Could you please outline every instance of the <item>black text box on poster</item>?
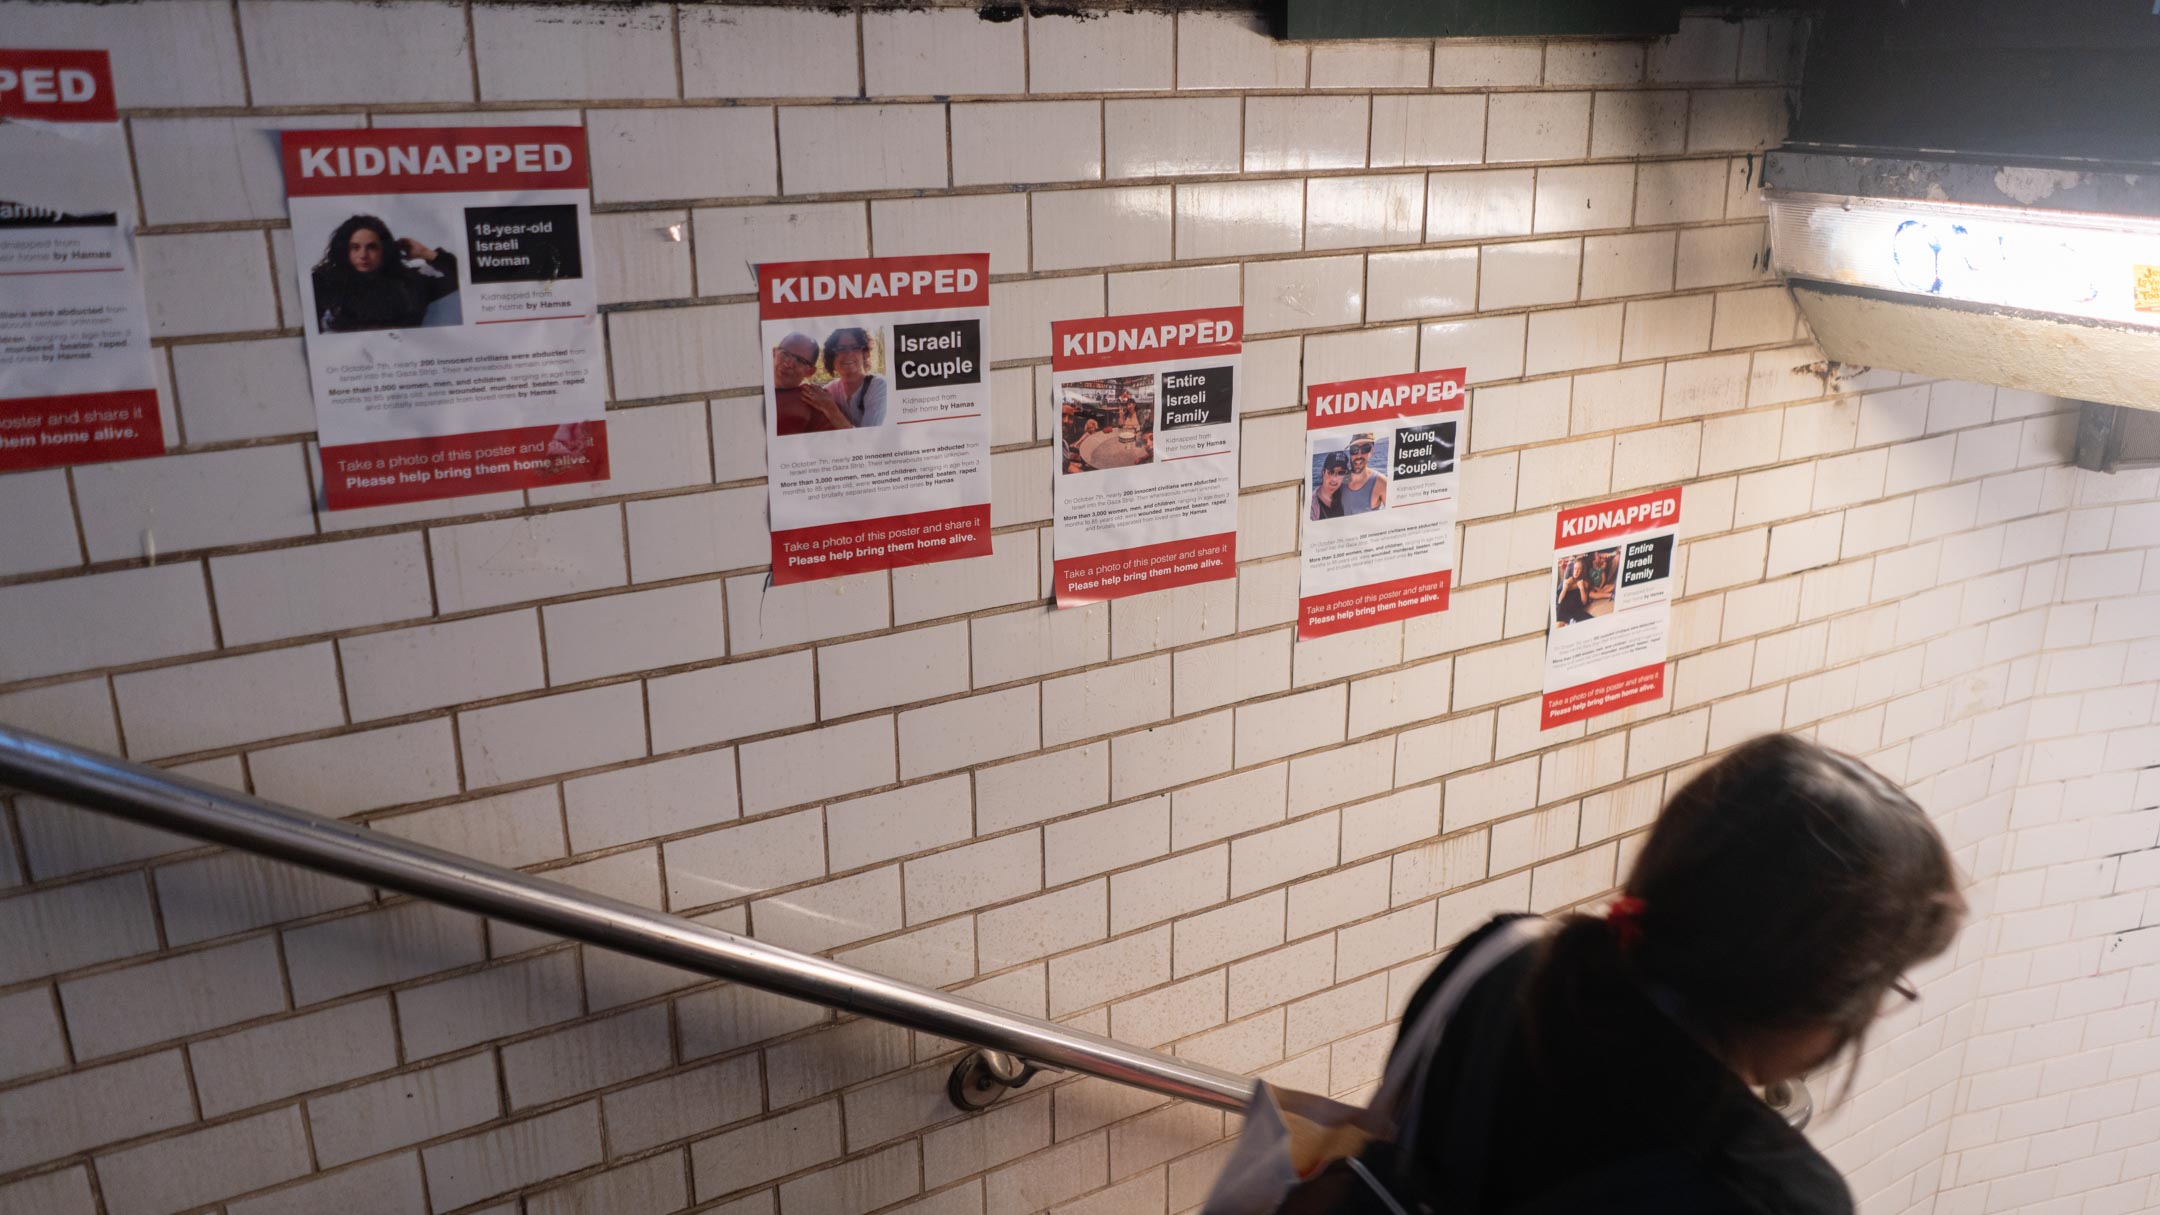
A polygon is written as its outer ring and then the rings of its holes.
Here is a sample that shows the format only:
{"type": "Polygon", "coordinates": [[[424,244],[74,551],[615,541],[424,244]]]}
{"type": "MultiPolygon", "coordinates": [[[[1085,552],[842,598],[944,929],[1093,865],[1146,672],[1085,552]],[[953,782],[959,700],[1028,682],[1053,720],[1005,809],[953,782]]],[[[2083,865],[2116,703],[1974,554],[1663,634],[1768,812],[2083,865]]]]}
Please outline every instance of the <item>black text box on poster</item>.
{"type": "Polygon", "coordinates": [[[582,278],[581,246],[575,205],[521,205],[465,208],[471,283],[536,282],[582,278]]]}
{"type": "Polygon", "coordinates": [[[1632,586],[1669,576],[1675,537],[1669,534],[1629,544],[1626,549],[1621,580],[1621,586],[1632,586]]]}
{"type": "Polygon", "coordinates": [[[982,377],[980,321],[973,318],[894,325],[894,386],[899,391],[979,383],[982,377]]]}
{"type": "Polygon", "coordinates": [[[1456,425],[1452,420],[1424,426],[1404,426],[1397,429],[1392,457],[1392,474],[1399,482],[1450,473],[1455,467],[1456,425]]]}
{"type": "Polygon", "coordinates": [[[1158,431],[1226,423],[1232,420],[1232,368],[1225,366],[1188,370],[1167,371],[1162,374],[1162,402],[1159,412],[1158,431]]]}

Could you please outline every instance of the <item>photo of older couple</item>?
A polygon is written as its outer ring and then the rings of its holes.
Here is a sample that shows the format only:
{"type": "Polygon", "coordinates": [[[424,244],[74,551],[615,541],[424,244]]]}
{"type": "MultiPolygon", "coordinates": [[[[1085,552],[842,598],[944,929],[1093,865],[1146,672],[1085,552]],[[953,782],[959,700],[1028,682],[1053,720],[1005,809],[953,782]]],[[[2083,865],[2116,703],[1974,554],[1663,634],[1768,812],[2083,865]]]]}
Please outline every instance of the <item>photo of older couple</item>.
{"type": "Polygon", "coordinates": [[[887,424],[888,384],[883,375],[885,354],[881,331],[844,323],[823,332],[790,332],[772,348],[773,398],[779,436],[876,427],[887,424]]]}

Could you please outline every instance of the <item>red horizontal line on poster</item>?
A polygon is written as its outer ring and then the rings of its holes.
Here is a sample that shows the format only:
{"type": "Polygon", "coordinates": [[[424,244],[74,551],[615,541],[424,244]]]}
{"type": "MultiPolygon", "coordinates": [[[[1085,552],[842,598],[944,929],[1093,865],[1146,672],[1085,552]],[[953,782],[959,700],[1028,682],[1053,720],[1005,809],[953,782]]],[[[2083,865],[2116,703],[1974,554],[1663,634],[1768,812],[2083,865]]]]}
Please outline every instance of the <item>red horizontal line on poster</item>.
{"type": "Polygon", "coordinates": [[[1547,729],[1660,699],[1664,693],[1666,664],[1659,662],[1577,686],[1546,693],[1541,700],[1541,729],[1547,729]]]}
{"type": "Polygon", "coordinates": [[[942,422],[978,418],[983,416],[980,412],[971,414],[943,416],[931,418],[905,419],[897,421],[895,425],[904,425],[942,422]]]}
{"type": "Polygon", "coordinates": [[[1053,569],[1056,602],[1061,608],[1234,577],[1236,533],[1231,532],[1141,546],[1055,561],[1053,569]]]}
{"type": "Polygon", "coordinates": [[[157,393],[153,388],[26,398],[0,398],[0,472],[120,460],[160,455],[165,451],[157,393]]]}
{"type": "Polygon", "coordinates": [[[1229,455],[1229,452],[1206,452],[1190,455],[1161,458],[1157,463],[1164,463],[1201,458],[1211,458],[1229,455]]]}
{"type": "Polygon", "coordinates": [[[1298,637],[1303,638],[1326,636],[1355,629],[1380,625],[1446,610],[1451,587],[1452,571],[1440,571],[1355,587],[1300,599],[1298,637]]]}
{"type": "Polygon", "coordinates": [[[67,275],[123,272],[124,267],[102,267],[81,269],[29,271],[0,272],[0,277],[19,277],[53,275],[67,275]]]}
{"type": "Polygon", "coordinates": [[[1555,547],[1565,549],[1639,531],[1667,529],[1678,525],[1682,487],[1674,486],[1622,499],[1560,511],[1556,517],[1555,547]]]}
{"type": "Polygon", "coordinates": [[[765,263],[756,266],[761,319],[859,315],[988,307],[988,253],[900,257],[765,263]]]}
{"type": "Polygon", "coordinates": [[[990,506],[983,504],[774,531],[771,535],[771,582],[780,585],[991,554],[992,550],[990,506]]]}
{"type": "Polygon", "coordinates": [[[1329,429],[1364,422],[1430,416],[1442,412],[1464,410],[1467,400],[1465,367],[1400,375],[1376,377],[1314,385],[1307,390],[1307,430],[1329,429]]]}
{"type": "Polygon", "coordinates": [[[1242,345],[1242,306],[1232,306],[1052,322],[1052,365],[1054,371],[1122,366],[1240,354],[1242,345]]]}
{"type": "Polygon", "coordinates": [[[64,122],[113,122],[118,120],[108,51],[97,49],[0,49],[0,118],[64,122]]]}
{"type": "Polygon", "coordinates": [[[287,130],[280,132],[282,158],[288,196],[321,196],[585,189],[590,185],[585,130],[577,126],[390,128],[350,130],[287,130]]]}
{"type": "Polygon", "coordinates": [[[585,319],[589,314],[558,315],[485,320],[474,322],[480,325],[490,325],[514,323],[527,323],[568,319],[585,319]]]}
{"type": "Polygon", "coordinates": [[[590,421],[324,446],[321,451],[325,506],[333,510],[432,500],[608,479],[610,474],[606,422],[590,421]]]}

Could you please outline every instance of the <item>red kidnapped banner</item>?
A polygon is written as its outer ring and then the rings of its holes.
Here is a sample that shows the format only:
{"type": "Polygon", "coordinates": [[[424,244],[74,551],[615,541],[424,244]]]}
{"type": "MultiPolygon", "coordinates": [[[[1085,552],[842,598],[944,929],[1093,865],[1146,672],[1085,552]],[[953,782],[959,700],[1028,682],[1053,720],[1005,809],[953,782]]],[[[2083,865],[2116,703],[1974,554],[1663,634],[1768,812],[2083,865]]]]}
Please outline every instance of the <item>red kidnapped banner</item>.
{"type": "Polygon", "coordinates": [[[0,472],[156,456],[165,450],[156,391],[148,389],[0,400],[0,472]]]}
{"type": "Polygon", "coordinates": [[[1166,362],[1177,360],[1235,355],[1241,352],[1242,307],[1225,307],[1053,322],[1053,367],[1055,371],[1166,362]]]}
{"type": "Polygon", "coordinates": [[[1235,571],[1235,531],[1209,536],[1136,547],[1054,562],[1056,600],[1061,607],[1089,603],[1232,577],[1235,571]]]}
{"type": "Polygon", "coordinates": [[[326,507],[336,510],[456,497],[608,479],[609,453],[604,420],[330,446],[322,449],[326,507]]]}
{"type": "Polygon", "coordinates": [[[1628,533],[1677,526],[1681,499],[1681,488],[1676,486],[1615,501],[1562,511],[1557,515],[1555,547],[1562,550],[1628,533]]]}
{"type": "Polygon", "coordinates": [[[1638,704],[1658,700],[1664,693],[1665,666],[1662,661],[1656,664],[1635,669],[1586,684],[1545,694],[1542,701],[1542,730],[1638,704]]]}
{"type": "Polygon", "coordinates": [[[108,52],[101,50],[36,50],[0,49],[0,118],[40,120],[54,122],[114,122],[117,118],[108,52]]]}
{"type": "Polygon", "coordinates": [[[772,533],[772,582],[777,585],[824,579],[854,573],[987,555],[992,552],[990,507],[986,504],[780,531],[772,533]]]}
{"type": "Polygon", "coordinates": [[[491,128],[393,128],[358,130],[289,130],[279,133],[288,196],[316,196],[585,189],[589,183],[585,130],[581,126],[491,128]]]}
{"type": "Polygon", "coordinates": [[[1298,636],[1304,638],[1319,637],[1447,610],[1452,571],[1443,570],[1436,573],[1361,586],[1300,600],[1298,636]]]}
{"type": "Polygon", "coordinates": [[[988,253],[760,264],[757,268],[761,320],[988,307],[988,253]]]}
{"type": "Polygon", "coordinates": [[[1308,390],[1307,430],[1318,430],[1364,422],[1426,416],[1466,408],[1465,368],[1346,381],[1313,386],[1308,390]]]}

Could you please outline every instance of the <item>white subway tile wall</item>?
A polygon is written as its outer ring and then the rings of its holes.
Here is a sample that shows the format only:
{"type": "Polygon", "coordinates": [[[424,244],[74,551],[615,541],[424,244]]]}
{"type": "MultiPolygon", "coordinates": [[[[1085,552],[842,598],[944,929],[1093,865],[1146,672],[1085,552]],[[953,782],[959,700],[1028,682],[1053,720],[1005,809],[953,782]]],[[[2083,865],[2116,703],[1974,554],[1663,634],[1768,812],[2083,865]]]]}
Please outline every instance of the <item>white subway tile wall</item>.
{"type": "MultiPolygon", "coordinates": [[[[0,27],[21,44],[110,48],[148,221],[142,245],[157,361],[178,409],[162,459],[0,479],[0,718],[716,924],[1309,1088],[1363,1093],[1414,982],[1458,936],[1493,911],[1594,906],[1620,878],[1664,792],[1727,746],[1780,727],[1857,751],[1912,791],[1950,835],[1979,917],[1875,1035],[1853,1096],[1816,1127],[1868,1213],[2160,1208],[2160,561],[2160,473],[2100,477],[2067,469],[2071,405],[2042,395],[1876,373],[1825,378],[1789,295],[1768,279],[1754,155],[1780,139],[1804,30],[1788,17],[1693,18],[1659,41],[1276,43],[1242,13],[1025,14],[1019,6],[515,5],[476,0],[184,0],[141,7],[0,0],[0,27]],[[336,516],[311,507],[312,413],[291,302],[296,268],[269,133],[280,126],[582,122],[591,142],[619,465],[607,484],[336,516]],[[998,405],[995,556],[803,587],[768,588],[752,266],[761,260],[988,250],[998,405]],[[1238,580],[1063,612],[1047,606],[1046,326],[1064,317],[1242,302],[1250,325],[1238,580]],[[1457,365],[1476,383],[1455,605],[1443,616],[1304,645],[1293,640],[1305,383],[1457,365]],[[1541,736],[1535,721],[1553,508],[1670,481],[1687,484],[1669,699],[1541,736]]],[[[21,797],[0,796],[0,1212],[654,1211],[1189,1212],[1221,1164],[1225,1118],[1090,1081],[1044,1080],[984,1116],[960,1117],[941,1095],[952,1047],[21,797]]]]}

